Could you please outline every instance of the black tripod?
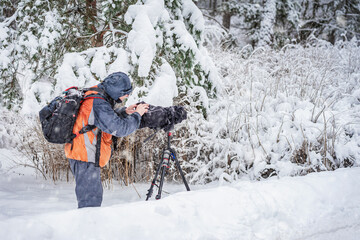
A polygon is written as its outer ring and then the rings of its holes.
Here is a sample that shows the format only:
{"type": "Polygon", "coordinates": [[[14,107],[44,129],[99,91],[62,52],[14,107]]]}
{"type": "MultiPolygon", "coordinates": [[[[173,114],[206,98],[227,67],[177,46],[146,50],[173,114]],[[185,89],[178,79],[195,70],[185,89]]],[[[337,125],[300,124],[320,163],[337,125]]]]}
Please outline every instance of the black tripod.
{"type": "Polygon", "coordinates": [[[176,156],[176,152],[170,147],[170,144],[171,132],[168,132],[168,139],[167,148],[163,150],[161,162],[159,164],[156,171],[155,176],[149,189],[147,194],[146,202],[152,195],[153,191],[153,187],[156,186],[158,187],[158,195],[157,193],[156,198],[158,201],[161,197],[162,190],[164,178],[166,171],[170,166],[170,160],[176,161],[175,162],[176,166],[181,176],[187,191],[191,191],[188,185],[180,165],[178,160],[176,156]],[[156,185],[156,181],[159,174],[160,173],[159,187],[158,185],[156,185]]]}

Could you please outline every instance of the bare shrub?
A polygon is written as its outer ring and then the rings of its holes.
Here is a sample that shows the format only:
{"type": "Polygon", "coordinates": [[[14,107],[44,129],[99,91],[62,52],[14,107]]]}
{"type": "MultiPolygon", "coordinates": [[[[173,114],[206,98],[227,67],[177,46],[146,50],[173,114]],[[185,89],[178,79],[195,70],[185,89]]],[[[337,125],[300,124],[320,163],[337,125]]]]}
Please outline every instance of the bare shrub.
{"type": "MultiPolygon", "coordinates": [[[[34,168],[46,179],[51,179],[54,181],[65,180],[69,181],[71,179],[71,175],[69,165],[67,160],[65,157],[63,149],[63,145],[55,144],[48,143],[46,139],[44,138],[39,121],[37,119],[34,124],[26,125],[25,123],[21,128],[22,132],[17,132],[20,139],[17,149],[22,153],[25,158],[25,161],[19,160],[14,160],[17,165],[34,168]]],[[[23,119],[23,123],[30,121],[23,119]]]]}

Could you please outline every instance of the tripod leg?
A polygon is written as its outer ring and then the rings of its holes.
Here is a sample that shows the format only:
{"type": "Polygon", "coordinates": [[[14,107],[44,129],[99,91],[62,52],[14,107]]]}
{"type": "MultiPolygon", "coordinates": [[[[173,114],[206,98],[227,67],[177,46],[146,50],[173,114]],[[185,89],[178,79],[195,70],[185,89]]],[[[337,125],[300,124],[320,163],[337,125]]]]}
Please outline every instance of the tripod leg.
{"type": "Polygon", "coordinates": [[[164,178],[166,171],[169,167],[171,155],[171,151],[168,149],[164,151],[162,161],[163,164],[162,165],[160,181],[159,185],[158,194],[157,194],[156,198],[158,201],[161,197],[161,195],[163,184],[164,178]]]}
{"type": "Polygon", "coordinates": [[[161,199],[161,196],[163,184],[165,174],[167,167],[163,165],[161,171],[160,183],[159,184],[158,193],[156,197],[157,200],[161,199]]]}
{"type": "Polygon", "coordinates": [[[184,184],[188,192],[189,190],[190,192],[190,189],[186,180],[184,174],[182,170],[179,162],[176,156],[176,154],[174,150],[172,150],[172,157],[176,164],[178,170],[182,178],[184,184]]]}
{"type": "Polygon", "coordinates": [[[153,192],[153,188],[156,183],[156,180],[158,176],[161,166],[162,168],[163,163],[163,159],[162,159],[158,166],[157,170],[156,171],[155,176],[152,182],[147,194],[145,195],[147,196],[146,201],[151,197],[153,192]]]}

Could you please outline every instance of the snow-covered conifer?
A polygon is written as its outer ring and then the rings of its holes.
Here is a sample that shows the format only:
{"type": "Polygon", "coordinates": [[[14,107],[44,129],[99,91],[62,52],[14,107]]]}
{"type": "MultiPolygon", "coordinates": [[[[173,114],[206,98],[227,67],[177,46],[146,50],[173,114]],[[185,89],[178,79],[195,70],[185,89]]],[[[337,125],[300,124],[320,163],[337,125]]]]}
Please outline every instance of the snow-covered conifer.
{"type": "MultiPolygon", "coordinates": [[[[144,1],[139,4],[130,6],[128,11],[125,16],[127,23],[131,25],[132,29],[129,33],[127,40],[127,47],[131,56],[131,64],[135,66],[136,76],[133,77],[139,80],[139,84],[145,83],[150,89],[150,91],[157,91],[155,88],[160,84],[155,84],[156,78],[163,79],[166,75],[168,80],[177,85],[176,92],[172,92],[173,98],[177,95],[181,96],[190,95],[189,89],[193,89],[199,87],[209,94],[213,92],[213,85],[212,80],[216,74],[211,68],[212,63],[205,50],[202,45],[203,41],[204,20],[201,12],[191,0],[177,0],[157,1],[150,0],[144,1]]],[[[196,95],[203,92],[196,90],[196,95]]],[[[204,94],[201,98],[208,98],[204,94]]],[[[143,93],[148,90],[142,89],[143,93]]]]}
{"type": "MultiPolygon", "coordinates": [[[[2,33],[1,42],[2,57],[0,66],[2,74],[1,90],[3,104],[11,106],[19,105],[23,100],[42,103],[49,100],[50,93],[45,94],[38,91],[41,85],[54,86],[54,94],[58,94],[67,84],[80,85],[95,84],[113,71],[123,71],[131,75],[137,88],[134,98],[142,98],[151,102],[159,85],[154,83],[159,79],[169,84],[169,95],[164,104],[170,105],[176,96],[191,96],[202,105],[206,101],[207,95],[214,93],[214,85],[212,81],[216,75],[211,61],[202,45],[203,41],[204,20],[201,12],[191,0],[177,0],[157,1],[153,0],[133,1],[118,1],[114,0],[94,1],[45,1],[41,0],[33,1],[20,0],[16,6],[17,11],[0,24],[2,33]],[[10,29],[9,24],[16,22],[16,26],[10,29]],[[17,103],[5,99],[18,99],[17,103]],[[28,77],[18,77],[24,75],[28,77]]],[[[12,2],[4,1],[2,11],[12,2]]],[[[153,104],[159,104],[160,100],[154,100],[153,104]]]]}
{"type": "Polygon", "coordinates": [[[263,46],[270,45],[272,41],[276,16],[276,0],[267,0],[264,5],[263,18],[260,25],[258,40],[258,46],[263,46]]]}
{"type": "Polygon", "coordinates": [[[66,50],[65,45],[67,42],[63,40],[69,37],[63,23],[64,19],[59,12],[64,1],[21,1],[17,3],[16,10],[12,15],[4,20],[0,25],[0,31],[4,33],[0,40],[1,61],[0,68],[2,79],[0,86],[2,94],[1,100],[2,104],[10,108],[19,106],[23,99],[31,98],[30,101],[39,101],[40,90],[32,86],[41,79],[50,83],[54,83],[51,78],[55,73],[58,61],[66,50]]]}

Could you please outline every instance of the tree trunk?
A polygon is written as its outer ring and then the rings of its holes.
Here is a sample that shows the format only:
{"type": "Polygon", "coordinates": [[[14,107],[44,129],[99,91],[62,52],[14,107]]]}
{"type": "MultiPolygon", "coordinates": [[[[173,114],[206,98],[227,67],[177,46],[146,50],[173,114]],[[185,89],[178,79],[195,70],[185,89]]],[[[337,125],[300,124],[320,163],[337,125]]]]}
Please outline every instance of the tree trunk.
{"type": "Polygon", "coordinates": [[[223,26],[227,29],[230,29],[231,21],[232,14],[228,12],[224,12],[223,15],[222,22],[223,26]]]}
{"type": "Polygon", "coordinates": [[[216,15],[217,11],[217,0],[212,0],[214,1],[210,1],[211,15],[214,16],[216,15]]]}
{"type": "Polygon", "coordinates": [[[87,29],[88,29],[90,33],[95,34],[91,39],[91,46],[94,47],[99,47],[104,45],[103,41],[104,35],[106,31],[98,31],[96,27],[97,15],[97,10],[96,6],[97,2],[96,0],[86,0],[86,17],[85,15],[87,29]]]}
{"type": "Polygon", "coordinates": [[[315,0],[313,4],[313,11],[312,16],[313,14],[312,18],[315,19],[316,19],[317,14],[319,7],[320,9],[320,4],[319,0],[315,0]]]}
{"type": "Polygon", "coordinates": [[[222,24],[225,28],[229,30],[230,29],[232,13],[231,14],[231,10],[228,4],[229,0],[223,0],[222,4],[223,8],[222,24]]]}

